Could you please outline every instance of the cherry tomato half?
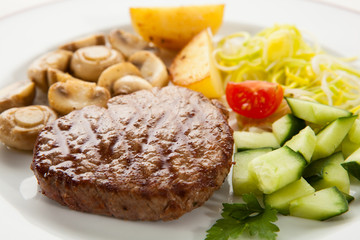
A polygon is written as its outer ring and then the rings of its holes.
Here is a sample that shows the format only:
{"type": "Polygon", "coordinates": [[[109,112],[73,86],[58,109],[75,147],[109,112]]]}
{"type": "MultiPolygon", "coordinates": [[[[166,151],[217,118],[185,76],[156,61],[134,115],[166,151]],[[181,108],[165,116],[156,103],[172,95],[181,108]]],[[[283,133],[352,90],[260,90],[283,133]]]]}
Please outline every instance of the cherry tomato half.
{"type": "Polygon", "coordinates": [[[234,83],[236,82],[229,82],[226,87],[226,95],[227,101],[230,107],[237,113],[249,118],[254,118],[258,119],[267,117],[274,113],[281,103],[283,98],[284,91],[282,87],[278,84],[264,81],[258,81],[254,80],[234,83]]]}

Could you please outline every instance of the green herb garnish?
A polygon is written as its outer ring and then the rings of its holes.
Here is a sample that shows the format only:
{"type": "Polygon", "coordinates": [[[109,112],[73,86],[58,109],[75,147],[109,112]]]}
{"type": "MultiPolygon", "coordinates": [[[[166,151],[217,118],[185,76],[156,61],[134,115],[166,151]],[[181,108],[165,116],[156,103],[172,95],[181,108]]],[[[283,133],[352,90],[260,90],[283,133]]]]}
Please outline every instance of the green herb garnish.
{"type": "Polygon", "coordinates": [[[223,205],[222,218],[216,221],[216,222],[207,232],[206,240],[220,240],[237,239],[241,239],[241,236],[246,236],[257,237],[258,239],[275,240],[279,229],[273,222],[277,221],[277,211],[268,206],[262,207],[255,196],[252,194],[244,194],[243,196],[244,204],[240,203],[229,204],[225,203],[223,205]]]}

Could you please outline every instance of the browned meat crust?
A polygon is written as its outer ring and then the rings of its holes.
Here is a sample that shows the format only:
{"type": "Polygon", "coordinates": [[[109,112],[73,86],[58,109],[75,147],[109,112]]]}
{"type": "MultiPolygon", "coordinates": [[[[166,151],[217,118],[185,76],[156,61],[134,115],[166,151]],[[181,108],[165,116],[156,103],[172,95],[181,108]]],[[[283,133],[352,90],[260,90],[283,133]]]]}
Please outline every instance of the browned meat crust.
{"type": "Polygon", "coordinates": [[[73,209],[97,214],[108,215],[123,219],[136,220],[169,220],[176,219],[195,208],[201,206],[222,184],[230,169],[233,150],[233,142],[232,131],[227,122],[226,110],[215,105],[201,94],[181,87],[166,87],[149,91],[140,91],[133,94],[113,98],[109,101],[108,109],[92,106],[70,113],[44,128],[38,138],[34,151],[34,158],[31,166],[37,178],[43,193],[50,198],[73,209]]]}

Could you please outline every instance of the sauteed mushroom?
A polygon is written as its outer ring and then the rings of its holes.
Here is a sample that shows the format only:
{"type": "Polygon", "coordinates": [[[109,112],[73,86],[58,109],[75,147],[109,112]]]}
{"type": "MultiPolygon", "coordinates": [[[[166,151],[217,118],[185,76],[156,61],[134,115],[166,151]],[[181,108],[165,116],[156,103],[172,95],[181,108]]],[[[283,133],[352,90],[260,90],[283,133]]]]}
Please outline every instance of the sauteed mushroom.
{"type": "Polygon", "coordinates": [[[0,141],[6,145],[17,149],[24,150],[32,150],[37,137],[39,133],[46,124],[55,120],[57,116],[55,112],[46,106],[36,105],[24,107],[16,108],[12,108],[7,110],[0,114],[0,141]]]}
{"type": "Polygon", "coordinates": [[[13,107],[19,107],[29,105],[32,103],[35,95],[35,83],[30,81],[21,81],[14,83],[0,90],[0,112],[2,112],[13,107]]]}
{"type": "Polygon", "coordinates": [[[75,77],[79,78],[83,80],[96,82],[100,75],[103,70],[112,65],[124,61],[124,59],[121,53],[115,50],[108,48],[104,46],[89,46],[91,47],[86,47],[78,49],[74,54],[71,60],[70,67],[75,77]]]}
{"type": "Polygon", "coordinates": [[[49,86],[57,82],[64,82],[71,79],[81,80],[75,78],[71,75],[67,73],[65,73],[59,70],[50,68],[49,70],[48,68],[48,74],[47,74],[49,86]]]}
{"type": "Polygon", "coordinates": [[[66,71],[68,67],[72,54],[72,52],[64,50],[59,49],[48,53],[35,60],[30,66],[28,70],[28,76],[39,88],[45,92],[49,89],[49,85],[47,77],[47,72],[49,68],[57,69],[62,71],[66,71]]]}
{"type": "Polygon", "coordinates": [[[56,111],[61,114],[66,114],[74,110],[82,108],[89,105],[96,105],[100,106],[105,107],[110,96],[109,91],[105,88],[96,85],[96,83],[92,83],[74,79],[70,79],[65,82],[58,82],[54,84],[49,88],[48,97],[49,103],[52,108],[56,111]]]}
{"type": "Polygon", "coordinates": [[[146,80],[140,77],[133,75],[127,75],[115,81],[113,88],[114,94],[115,95],[119,95],[128,94],[141,90],[148,90],[152,88],[153,86],[146,80]]]}
{"type": "Polygon", "coordinates": [[[111,66],[103,71],[99,78],[98,85],[104,87],[109,90],[112,96],[116,95],[114,90],[114,86],[115,82],[125,76],[130,75],[141,77],[142,77],[140,71],[132,64],[128,62],[124,62],[111,66]]]}
{"type": "Polygon", "coordinates": [[[114,30],[110,32],[109,37],[109,41],[112,47],[117,50],[121,52],[127,57],[128,57],[134,53],[141,50],[149,50],[154,49],[154,48],[150,46],[150,44],[139,37],[130,33],[126,32],[122,30],[114,30]]]}
{"type": "Polygon", "coordinates": [[[59,49],[68,50],[73,52],[81,48],[90,46],[101,45],[105,45],[105,43],[106,43],[104,34],[97,34],[89,36],[88,36],[65,44],[59,47],[59,49]]]}
{"type": "Polygon", "coordinates": [[[153,86],[158,87],[163,87],[167,85],[168,83],[169,78],[166,66],[165,65],[159,57],[158,57],[154,54],[148,51],[138,51],[129,57],[129,61],[139,68],[142,76],[152,84],[153,86]]]}

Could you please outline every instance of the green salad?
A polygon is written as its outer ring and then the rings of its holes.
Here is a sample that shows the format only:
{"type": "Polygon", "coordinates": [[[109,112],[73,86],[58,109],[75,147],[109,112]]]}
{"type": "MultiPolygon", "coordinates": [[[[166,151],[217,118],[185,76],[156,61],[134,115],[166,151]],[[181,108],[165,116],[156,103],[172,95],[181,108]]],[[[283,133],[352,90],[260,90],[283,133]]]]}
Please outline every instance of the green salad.
{"type": "Polygon", "coordinates": [[[244,128],[234,132],[235,148],[232,184],[234,195],[241,196],[244,203],[223,204],[222,218],[216,221],[207,232],[206,240],[219,239],[257,239],[276,240],[279,229],[275,224],[278,214],[323,221],[345,213],[349,210],[349,204],[355,199],[350,192],[351,174],[354,181],[360,181],[360,71],[356,69],[352,62],[357,59],[347,59],[334,56],[323,50],[316,41],[307,42],[301,32],[293,25],[276,25],[260,32],[253,36],[245,32],[239,32],[223,37],[218,43],[213,53],[217,66],[223,73],[226,86],[226,99],[229,106],[239,117],[238,122],[246,119],[259,127],[262,121],[269,122],[271,126],[267,129],[258,128],[254,131],[244,128]],[[278,111],[284,103],[289,108],[285,111],[278,111]]]}

